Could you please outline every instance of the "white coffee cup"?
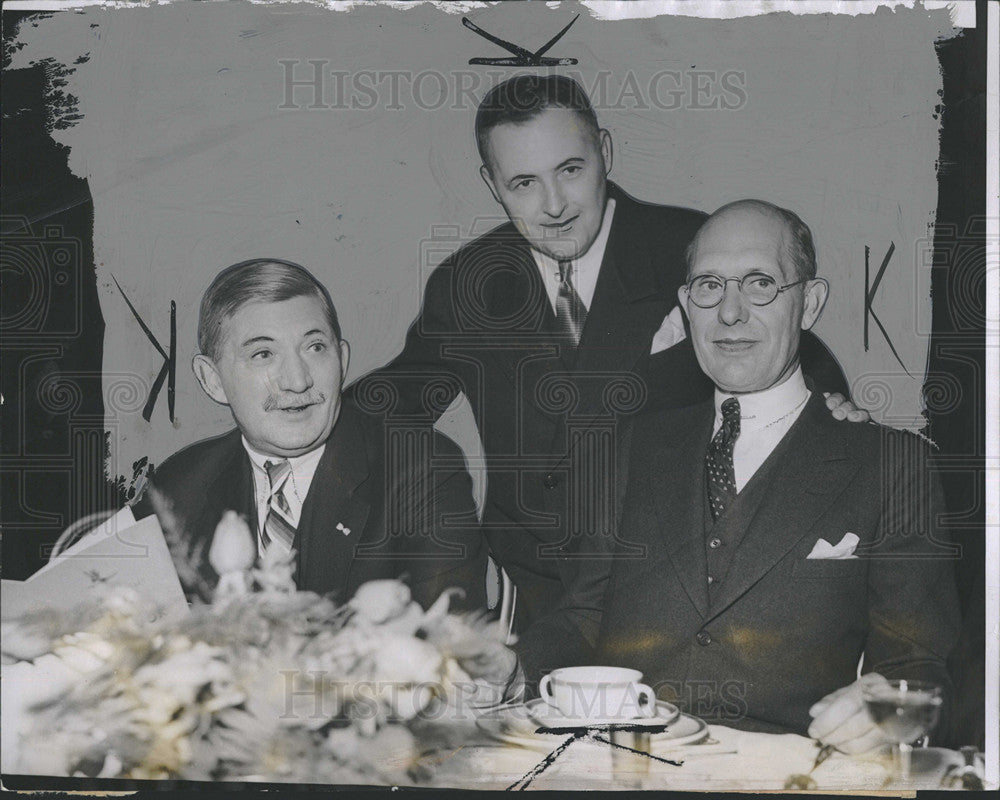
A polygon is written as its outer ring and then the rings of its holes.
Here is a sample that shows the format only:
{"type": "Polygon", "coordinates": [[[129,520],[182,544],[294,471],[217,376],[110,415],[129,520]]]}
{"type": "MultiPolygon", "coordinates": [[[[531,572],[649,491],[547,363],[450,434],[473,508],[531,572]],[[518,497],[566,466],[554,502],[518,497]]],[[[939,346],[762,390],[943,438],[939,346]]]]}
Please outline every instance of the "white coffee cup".
{"type": "Polygon", "coordinates": [[[581,666],[556,669],[543,677],[539,685],[539,692],[544,701],[560,711],[565,717],[575,719],[631,719],[639,717],[653,717],[657,712],[655,695],[650,686],[639,682],[643,674],[639,671],[625,668],[602,666],[581,666]]]}

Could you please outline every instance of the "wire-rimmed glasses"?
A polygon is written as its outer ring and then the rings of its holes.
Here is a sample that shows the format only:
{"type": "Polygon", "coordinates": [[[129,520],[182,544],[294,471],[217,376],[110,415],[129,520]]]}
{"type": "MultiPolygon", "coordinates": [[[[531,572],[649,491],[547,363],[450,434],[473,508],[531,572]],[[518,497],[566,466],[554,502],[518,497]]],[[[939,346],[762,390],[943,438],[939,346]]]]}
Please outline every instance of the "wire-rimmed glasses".
{"type": "Polygon", "coordinates": [[[720,304],[724,297],[726,288],[729,282],[736,282],[742,295],[754,306],[766,306],[775,300],[779,293],[797,285],[807,282],[808,278],[779,286],[773,276],[763,272],[751,272],[741,278],[725,278],[712,274],[704,274],[694,277],[686,286],[686,290],[692,302],[700,308],[712,308],[720,304]]]}

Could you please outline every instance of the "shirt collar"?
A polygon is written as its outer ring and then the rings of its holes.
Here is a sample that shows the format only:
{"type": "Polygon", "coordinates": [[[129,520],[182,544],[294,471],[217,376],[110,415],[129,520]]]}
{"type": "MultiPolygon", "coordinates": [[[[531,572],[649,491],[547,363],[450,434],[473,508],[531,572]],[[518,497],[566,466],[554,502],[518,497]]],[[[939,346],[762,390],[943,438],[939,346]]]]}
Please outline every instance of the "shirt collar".
{"type": "MultiPolygon", "coordinates": [[[[616,203],[613,198],[608,198],[603,215],[601,228],[591,247],[582,255],[572,260],[573,270],[572,282],[585,305],[589,308],[610,234],[616,203]]],[[[558,283],[558,262],[550,256],[532,247],[532,254],[543,276],[552,276],[553,285],[558,283]]]]}
{"type": "Polygon", "coordinates": [[[602,263],[609,236],[616,204],[615,199],[609,198],[606,203],[601,227],[597,237],[589,249],[581,256],[574,260],[574,270],[580,275],[596,275],[602,263]]]}
{"type": "Polygon", "coordinates": [[[740,427],[741,435],[755,431],[771,425],[790,414],[804,404],[810,395],[802,373],[801,366],[797,366],[794,372],[784,381],[763,391],[736,395],[715,389],[715,413],[716,427],[720,426],[722,417],[721,407],[723,402],[730,397],[736,397],[740,404],[740,427]]]}
{"type": "MultiPolygon", "coordinates": [[[[287,458],[290,464],[292,473],[298,476],[312,475],[325,449],[325,441],[321,446],[303,455],[287,458]]],[[[264,454],[253,448],[244,436],[242,442],[254,468],[266,475],[265,462],[269,461],[273,463],[283,460],[283,457],[264,454]]]]}

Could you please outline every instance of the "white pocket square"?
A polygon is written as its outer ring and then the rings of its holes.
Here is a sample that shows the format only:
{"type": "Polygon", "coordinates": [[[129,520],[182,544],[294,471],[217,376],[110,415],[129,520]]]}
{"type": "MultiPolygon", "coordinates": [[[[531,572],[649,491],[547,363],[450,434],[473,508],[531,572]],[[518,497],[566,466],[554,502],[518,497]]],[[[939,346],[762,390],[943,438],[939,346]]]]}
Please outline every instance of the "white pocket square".
{"type": "Polygon", "coordinates": [[[859,558],[854,553],[859,542],[859,537],[851,532],[847,532],[838,544],[832,545],[824,539],[819,539],[806,559],[846,560],[859,558]]]}
{"type": "Polygon", "coordinates": [[[679,306],[675,306],[664,319],[660,328],[653,337],[650,354],[656,354],[673,346],[686,338],[682,314],[679,306]]]}

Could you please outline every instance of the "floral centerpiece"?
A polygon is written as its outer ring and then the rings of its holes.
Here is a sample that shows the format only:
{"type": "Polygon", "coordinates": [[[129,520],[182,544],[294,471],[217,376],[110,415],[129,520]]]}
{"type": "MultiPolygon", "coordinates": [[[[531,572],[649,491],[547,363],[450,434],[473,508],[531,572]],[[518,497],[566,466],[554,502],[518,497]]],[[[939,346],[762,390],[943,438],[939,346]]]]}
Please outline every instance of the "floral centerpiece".
{"type": "Polygon", "coordinates": [[[18,714],[14,734],[17,763],[5,767],[18,774],[75,775],[153,779],[290,781],[316,783],[389,784],[420,782],[414,723],[476,702],[470,687],[481,689],[465,669],[503,642],[500,626],[473,616],[448,614],[449,591],[426,611],[412,600],[407,585],[391,579],[364,584],[343,607],[313,593],[296,591],[292,579],[292,556],[268,555],[254,566],[255,546],[245,523],[232,512],[218,525],[209,557],[220,578],[213,603],[195,606],[183,620],[157,620],[156,609],[132,590],[103,586],[72,612],[39,611],[4,626],[2,641],[5,663],[19,667],[34,662],[16,692],[7,692],[6,714],[18,714]]]}

